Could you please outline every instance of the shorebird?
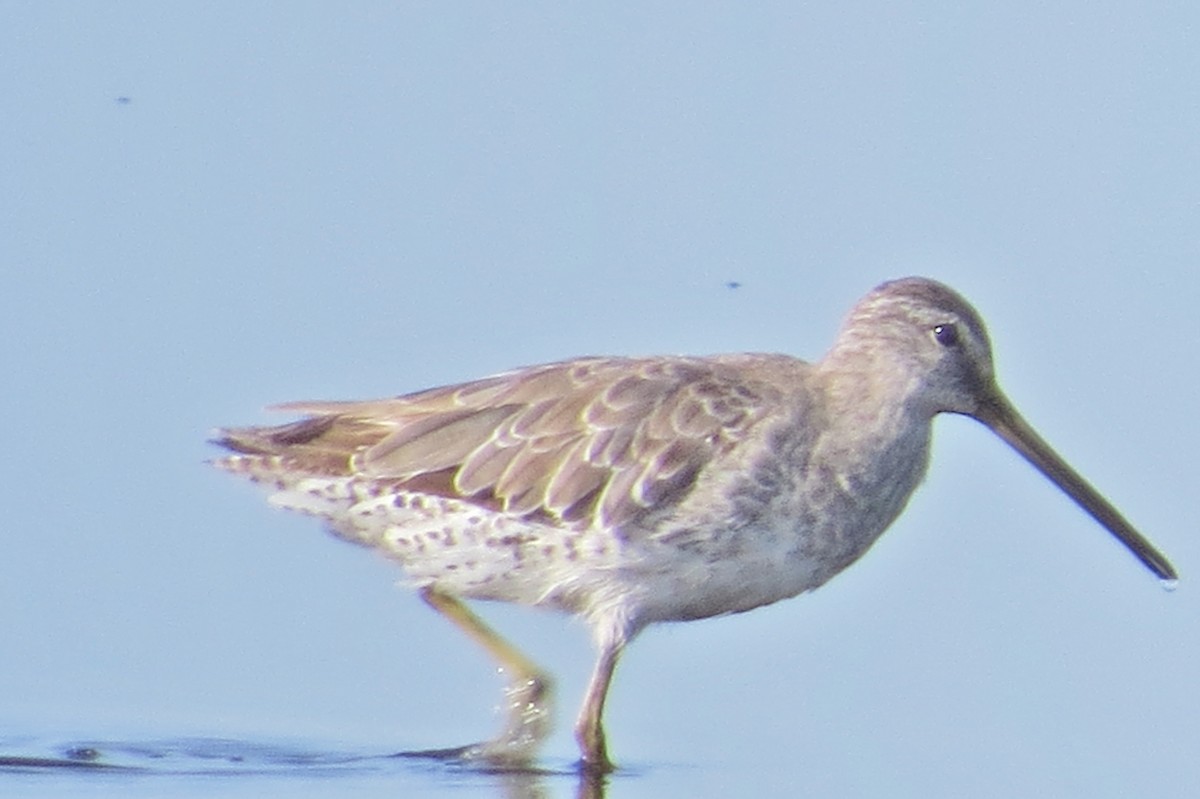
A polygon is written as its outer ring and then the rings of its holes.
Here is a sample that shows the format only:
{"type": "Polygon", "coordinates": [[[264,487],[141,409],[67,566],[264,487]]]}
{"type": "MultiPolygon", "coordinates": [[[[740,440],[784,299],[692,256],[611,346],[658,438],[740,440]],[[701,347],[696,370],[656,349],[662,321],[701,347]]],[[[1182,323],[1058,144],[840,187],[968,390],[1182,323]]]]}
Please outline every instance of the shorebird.
{"type": "Polygon", "coordinates": [[[495,600],[549,608],[581,617],[589,626],[599,653],[575,728],[585,772],[611,771],[602,723],[605,699],[620,653],[646,626],[748,611],[817,588],[862,556],[902,510],[927,469],[933,417],[942,412],[969,415],[986,425],[1068,494],[1163,581],[1177,578],[1173,566],[1026,423],[996,385],[990,342],[978,313],[956,292],[930,279],[906,278],[882,284],[854,305],[828,354],[814,364],[779,354],[735,354],[706,357],[590,357],[524,368],[484,379],[371,402],[297,402],[278,407],[304,417],[288,425],[223,429],[215,442],[234,452],[215,464],[267,486],[273,505],[320,517],[339,538],[371,548],[398,562],[425,601],[487,650],[509,677],[506,726],[487,742],[439,753],[509,765],[528,763],[549,728],[550,678],[470,611],[462,600],[495,600]]]}

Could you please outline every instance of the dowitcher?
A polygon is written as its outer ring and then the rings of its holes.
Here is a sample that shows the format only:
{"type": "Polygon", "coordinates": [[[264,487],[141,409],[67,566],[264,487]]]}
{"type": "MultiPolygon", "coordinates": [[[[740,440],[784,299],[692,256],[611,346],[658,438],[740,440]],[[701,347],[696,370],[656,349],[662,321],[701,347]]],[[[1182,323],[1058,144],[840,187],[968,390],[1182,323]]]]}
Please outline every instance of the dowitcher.
{"type": "Polygon", "coordinates": [[[581,617],[590,627],[599,653],[575,728],[585,770],[610,771],[601,712],[622,649],[649,625],[748,611],[817,588],[863,555],[901,511],[927,469],[933,417],[942,412],[968,415],[985,424],[1055,483],[1163,580],[1175,580],[1173,566],[1025,422],[996,385],[989,339],[979,315],[952,289],[928,279],[910,278],[884,283],[855,304],[830,351],[815,364],[776,354],[636,358],[590,357],[531,367],[468,383],[366,402],[303,402],[279,406],[304,418],[289,425],[222,430],[217,443],[235,452],[216,464],[267,486],[272,504],[319,517],[342,539],[375,549],[399,563],[426,602],[485,648],[509,676],[507,724],[494,740],[448,752],[503,763],[528,763],[548,728],[550,681],[532,662],[470,612],[462,600],[496,600],[554,609],[581,617]]]}

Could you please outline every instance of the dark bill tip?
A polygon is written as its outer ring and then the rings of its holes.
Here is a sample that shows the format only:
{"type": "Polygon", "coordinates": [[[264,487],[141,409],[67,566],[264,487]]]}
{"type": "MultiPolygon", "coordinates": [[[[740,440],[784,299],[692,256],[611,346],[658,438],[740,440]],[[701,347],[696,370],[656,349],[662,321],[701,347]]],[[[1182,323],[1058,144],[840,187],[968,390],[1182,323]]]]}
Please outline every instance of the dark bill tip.
{"type": "Polygon", "coordinates": [[[1172,584],[1179,578],[1176,570],[1166,557],[1124,518],[1118,510],[1055,452],[1053,448],[1026,422],[1002,394],[996,391],[981,406],[975,417],[992,430],[1032,464],[1115,537],[1161,580],[1172,584]]]}

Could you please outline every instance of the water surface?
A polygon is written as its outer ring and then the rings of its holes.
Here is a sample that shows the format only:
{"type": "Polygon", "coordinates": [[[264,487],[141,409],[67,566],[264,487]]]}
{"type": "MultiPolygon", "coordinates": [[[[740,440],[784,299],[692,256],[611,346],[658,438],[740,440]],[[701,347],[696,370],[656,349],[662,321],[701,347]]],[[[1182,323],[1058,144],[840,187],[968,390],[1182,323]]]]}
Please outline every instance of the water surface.
{"type": "Polygon", "coordinates": [[[322,796],[486,796],[532,798],[557,796],[606,797],[614,783],[634,784],[644,777],[642,769],[630,768],[608,778],[596,779],[580,774],[574,763],[548,761],[528,770],[504,770],[413,752],[376,752],[298,742],[260,741],[213,737],[187,737],[138,740],[23,736],[0,737],[0,784],[5,795],[36,796],[151,796],[162,797],[287,795],[293,797],[322,796]]]}

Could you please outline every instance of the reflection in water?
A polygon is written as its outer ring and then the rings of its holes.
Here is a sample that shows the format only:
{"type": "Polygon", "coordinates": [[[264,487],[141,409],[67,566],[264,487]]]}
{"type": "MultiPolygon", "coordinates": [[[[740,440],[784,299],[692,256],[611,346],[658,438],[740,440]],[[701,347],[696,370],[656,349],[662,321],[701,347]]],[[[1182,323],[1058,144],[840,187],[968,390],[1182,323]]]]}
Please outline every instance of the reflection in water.
{"type": "Polygon", "coordinates": [[[569,774],[564,773],[552,774],[534,769],[519,770],[505,771],[496,775],[499,795],[505,799],[550,799],[548,784],[554,776],[554,782],[561,782],[569,776],[573,776],[578,780],[575,794],[577,799],[604,799],[608,776],[579,771],[569,774]]]}
{"type": "Polygon", "coordinates": [[[423,761],[436,764],[442,776],[451,774],[460,776],[473,774],[494,779],[498,795],[504,799],[550,799],[549,786],[561,787],[574,780],[576,799],[601,799],[605,796],[609,776],[581,770],[574,764],[556,769],[533,766],[525,767],[499,767],[477,760],[464,760],[454,756],[462,750],[434,750],[396,753],[392,758],[417,763],[423,761]]]}
{"type": "Polygon", "coordinates": [[[465,760],[460,756],[465,752],[470,752],[473,747],[462,748],[405,752],[398,753],[392,757],[414,760],[430,760],[439,762],[460,772],[465,769],[481,774],[487,774],[496,776],[503,799],[547,799],[546,784],[551,777],[560,780],[573,776],[578,780],[576,794],[577,799],[604,799],[608,776],[580,769],[574,766],[568,769],[554,770],[534,766],[505,768],[486,764],[482,761],[465,760]]]}
{"type": "MultiPolygon", "coordinates": [[[[498,775],[499,795],[507,799],[549,799],[548,786],[548,775],[532,770],[508,772],[498,775]]],[[[575,775],[578,781],[575,797],[579,799],[603,799],[606,791],[607,776],[578,771],[575,775]]],[[[560,779],[567,775],[559,775],[560,779]]]]}
{"type": "Polygon", "coordinates": [[[101,740],[49,741],[37,737],[0,737],[0,777],[6,774],[57,775],[100,773],[137,777],[250,777],[378,777],[385,788],[393,777],[410,786],[415,779],[432,790],[460,785],[465,779],[496,787],[496,795],[505,799],[549,799],[573,785],[576,799],[603,799],[609,777],[582,772],[573,763],[555,767],[501,768],[454,756],[462,750],[440,750],[378,754],[305,748],[299,745],[259,743],[218,738],[193,737],[142,741],[101,740]]]}

